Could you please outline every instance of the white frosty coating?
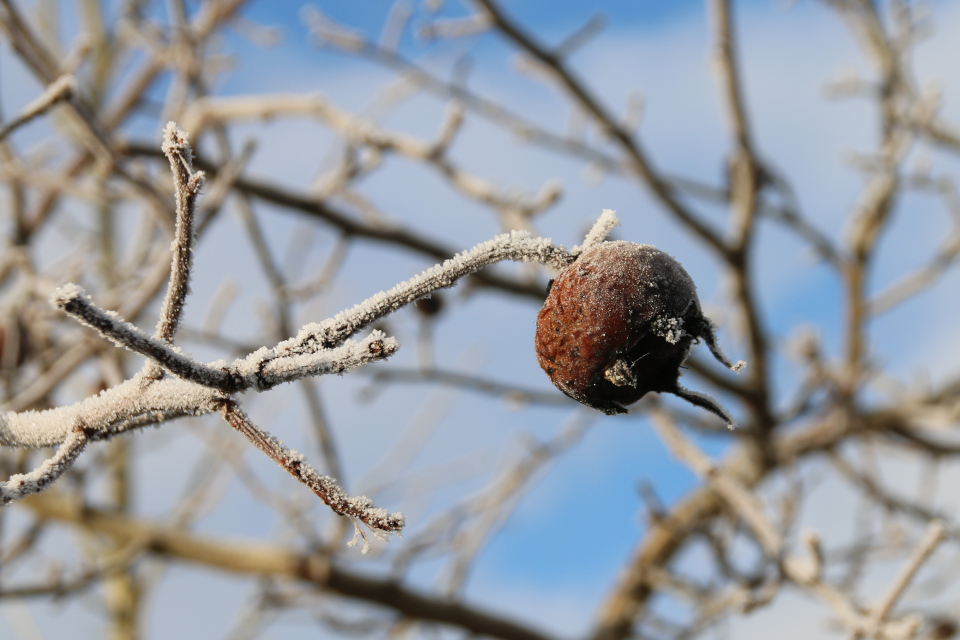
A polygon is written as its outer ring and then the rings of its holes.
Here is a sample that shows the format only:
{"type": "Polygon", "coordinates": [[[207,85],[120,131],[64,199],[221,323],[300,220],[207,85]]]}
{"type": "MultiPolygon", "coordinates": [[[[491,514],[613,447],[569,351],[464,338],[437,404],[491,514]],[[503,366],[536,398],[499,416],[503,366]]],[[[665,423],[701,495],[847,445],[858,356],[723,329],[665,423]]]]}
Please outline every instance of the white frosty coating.
{"type": "Polygon", "coordinates": [[[429,269],[386,292],[382,292],[322,323],[308,325],[294,338],[278,345],[277,350],[295,351],[306,348],[311,350],[316,348],[313,343],[318,342],[324,347],[334,347],[375,321],[436,290],[452,286],[463,277],[477,271],[485,266],[506,260],[537,262],[559,270],[571,264],[574,258],[561,246],[553,244],[550,239],[532,237],[527,231],[514,231],[496,237],[429,269]]]}
{"type": "Polygon", "coordinates": [[[399,513],[390,513],[386,510],[375,506],[372,500],[364,496],[352,497],[342,490],[334,479],[320,474],[306,462],[305,457],[295,450],[285,447],[280,440],[259,428],[233,401],[227,401],[218,408],[226,421],[258,448],[310,489],[326,504],[337,513],[363,523],[375,532],[391,532],[403,530],[404,516],[399,513]]]}
{"type": "Polygon", "coordinates": [[[205,365],[181,353],[179,349],[150,336],[135,326],[121,319],[116,313],[99,309],[81,287],[71,283],[56,290],[51,298],[53,304],[118,345],[155,360],[166,370],[180,377],[198,384],[232,394],[250,388],[265,389],[304,377],[339,373],[391,355],[400,347],[396,340],[376,330],[361,342],[349,341],[335,349],[297,350],[290,350],[283,348],[287,341],[273,349],[261,348],[246,358],[237,360],[229,366],[220,361],[205,365]]]}
{"type": "Polygon", "coordinates": [[[201,415],[212,411],[210,402],[223,394],[178,378],[168,377],[148,384],[140,374],[118,385],[72,405],[40,411],[7,412],[5,424],[0,427],[0,445],[38,448],[57,445],[63,442],[71,430],[83,425],[91,440],[105,439],[118,433],[166,419],[191,415],[201,415]]]}
{"type": "Polygon", "coordinates": [[[189,162],[188,168],[192,170],[192,150],[189,144],[189,134],[178,127],[175,121],[168,121],[163,131],[163,141],[161,147],[161,151],[167,156],[175,155],[182,156],[185,161],[189,162]]]}
{"type": "Polygon", "coordinates": [[[683,323],[682,318],[659,318],[653,324],[653,329],[656,334],[662,337],[671,344],[676,344],[684,336],[683,323]]]}
{"type": "Polygon", "coordinates": [[[0,505],[5,505],[13,501],[41,491],[60,477],[72,466],[76,459],[86,446],[88,439],[83,429],[72,430],[59,448],[56,454],[35,469],[25,474],[16,474],[10,477],[7,481],[0,483],[0,505]]]}
{"type": "Polygon", "coordinates": [[[242,388],[255,388],[262,391],[277,385],[305,377],[335,373],[339,374],[367,363],[388,357],[399,349],[399,344],[395,338],[388,338],[382,331],[374,331],[360,342],[348,340],[338,347],[331,349],[316,349],[309,351],[288,348],[291,343],[302,345],[299,341],[301,336],[310,335],[315,324],[304,327],[296,338],[282,342],[273,349],[263,348],[230,365],[229,370],[238,377],[242,388]]]}
{"type": "Polygon", "coordinates": [[[611,231],[621,224],[621,223],[614,210],[610,209],[604,209],[601,215],[587,234],[582,245],[574,247],[571,251],[571,255],[578,255],[587,249],[604,241],[611,231]]]}
{"type": "Polygon", "coordinates": [[[55,290],[51,297],[51,303],[83,324],[92,328],[118,346],[127,348],[134,352],[156,360],[165,369],[181,377],[209,387],[226,390],[233,382],[228,372],[211,368],[183,354],[176,348],[147,334],[133,324],[127,322],[114,312],[100,309],[79,285],[70,283],[55,290]]]}
{"type": "MultiPolygon", "coordinates": [[[[171,277],[182,287],[180,296],[169,291],[157,338],[153,338],[112,311],[100,310],[81,287],[71,283],[60,288],[50,297],[53,304],[118,345],[151,358],[176,377],[156,378],[149,367],[126,382],[74,404],[44,411],[0,412],[0,445],[22,447],[62,446],[53,457],[28,474],[17,474],[0,485],[0,505],[42,490],[69,469],[88,441],[107,439],[123,432],[180,417],[222,410],[230,395],[249,388],[265,390],[278,384],[308,376],[338,373],[392,355],[400,345],[377,330],[360,342],[348,338],[378,319],[485,266],[504,260],[534,261],[560,270],[573,262],[574,256],[548,239],[534,238],[526,232],[515,231],[487,241],[441,264],[322,323],[305,326],[298,335],[271,348],[263,348],[229,365],[220,361],[205,366],[166,343],[176,330],[190,268],[189,255],[180,265],[184,278],[171,277]]],[[[335,511],[367,525],[374,533],[402,530],[404,517],[376,507],[367,497],[350,497],[330,478],[318,474],[296,452],[286,449],[269,434],[264,434],[266,449],[286,455],[284,467],[319,494],[335,511]]],[[[168,154],[175,176],[185,170],[188,180],[178,182],[178,214],[182,195],[196,195],[203,174],[193,173],[187,136],[170,122],[165,133],[164,152],[168,154]]],[[[605,211],[586,239],[598,243],[618,222],[612,211],[605,211]]],[[[189,232],[173,244],[189,251],[189,232]]]]}
{"type": "Polygon", "coordinates": [[[159,317],[155,335],[166,342],[172,342],[182,317],[186,298],[189,292],[189,280],[192,272],[195,208],[197,197],[204,178],[204,172],[194,172],[192,150],[188,141],[188,134],[178,128],[171,120],[165,128],[162,149],[169,161],[175,185],[176,207],[175,236],[171,244],[172,259],[170,279],[159,317]]]}

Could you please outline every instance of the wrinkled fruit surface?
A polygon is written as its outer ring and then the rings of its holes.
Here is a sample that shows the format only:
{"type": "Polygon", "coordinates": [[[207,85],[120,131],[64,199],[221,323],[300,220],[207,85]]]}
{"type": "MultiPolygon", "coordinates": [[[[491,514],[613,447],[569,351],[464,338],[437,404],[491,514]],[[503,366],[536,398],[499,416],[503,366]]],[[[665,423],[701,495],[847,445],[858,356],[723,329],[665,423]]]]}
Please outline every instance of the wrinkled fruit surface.
{"type": "Polygon", "coordinates": [[[712,325],[702,314],[694,282],[680,264],[669,255],[652,246],[619,241],[599,244],[588,249],[556,278],[537,320],[536,349],[540,365],[559,389],[579,402],[609,414],[624,413],[626,408],[650,391],[669,392],[686,397],[686,391],[678,383],[680,368],[696,338],[707,338],[713,348],[712,325]]]}

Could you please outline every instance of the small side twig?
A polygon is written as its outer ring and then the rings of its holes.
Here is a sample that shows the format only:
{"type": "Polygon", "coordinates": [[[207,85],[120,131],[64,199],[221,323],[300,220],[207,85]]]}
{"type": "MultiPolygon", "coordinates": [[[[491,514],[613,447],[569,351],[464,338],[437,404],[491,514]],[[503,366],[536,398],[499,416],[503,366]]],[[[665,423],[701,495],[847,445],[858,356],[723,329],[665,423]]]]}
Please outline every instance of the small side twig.
{"type": "Polygon", "coordinates": [[[162,149],[169,160],[174,179],[176,198],[176,219],[175,238],[172,245],[173,255],[170,280],[161,311],[155,336],[171,343],[182,317],[185,300],[189,290],[189,278],[192,265],[193,231],[196,201],[205,175],[202,171],[193,172],[192,153],[187,134],[178,128],[174,122],[169,122],[165,128],[162,149]]]}
{"type": "Polygon", "coordinates": [[[773,526],[756,497],[733,476],[715,463],[690,440],[686,438],[675,423],[664,411],[657,409],[650,414],[655,428],[674,456],[710,483],[714,488],[748,525],[766,552],[773,558],[779,558],[783,551],[783,539],[773,526]]]}
{"type": "Polygon", "coordinates": [[[327,476],[322,476],[306,462],[302,454],[286,447],[279,440],[257,427],[241,409],[237,403],[231,400],[223,400],[218,409],[225,420],[259,449],[312,491],[336,513],[363,523],[375,533],[392,533],[401,531],[404,525],[404,516],[399,513],[390,513],[384,509],[376,507],[371,500],[364,496],[356,497],[349,496],[337,485],[335,480],[327,476]]]}
{"type": "Polygon", "coordinates": [[[16,129],[45,113],[57,103],[70,99],[75,93],[77,89],[76,79],[70,73],[61,76],[51,83],[43,93],[30,103],[14,118],[6,124],[0,127],[0,141],[2,141],[16,129]]]}
{"type": "Polygon", "coordinates": [[[590,229],[586,236],[582,245],[576,246],[571,249],[571,255],[578,255],[591,247],[604,241],[612,231],[615,228],[620,225],[620,221],[615,212],[610,209],[604,209],[601,215],[590,229]]]}
{"type": "Polygon", "coordinates": [[[296,340],[300,343],[283,344],[288,351],[317,343],[328,348],[338,345],[372,323],[406,305],[436,290],[452,286],[460,279],[488,265],[507,260],[538,263],[559,270],[573,263],[574,257],[561,246],[552,243],[550,239],[535,237],[524,231],[514,231],[509,234],[502,234],[429,269],[386,292],[382,292],[320,324],[307,325],[296,340]]]}
{"type": "Polygon", "coordinates": [[[227,371],[211,368],[183,354],[168,344],[150,336],[131,323],[125,321],[118,314],[100,309],[80,286],[71,283],[57,289],[51,297],[51,303],[83,324],[92,328],[115,344],[152,359],[161,367],[182,378],[232,394],[237,391],[237,383],[227,371]]]}
{"type": "Polygon", "coordinates": [[[345,340],[335,348],[303,348],[302,336],[318,325],[307,325],[298,337],[282,342],[272,349],[263,348],[228,365],[221,360],[207,365],[181,353],[178,349],[150,336],[115,313],[100,309],[80,286],[71,283],[56,290],[51,298],[52,304],[121,347],[152,359],[157,365],[179,377],[202,386],[229,394],[233,394],[252,388],[263,391],[284,383],[311,376],[341,373],[368,363],[390,357],[399,347],[397,341],[376,330],[359,342],[345,340]],[[296,345],[299,349],[291,349],[289,345],[296,345]]]}
{"type": "Polygon", "coordinates": [[[872,610],[870,620],[873,626],[878,629],[888,617],[892,611],[894,606],[903,594],[921,567],[935,550],[946,535],[946,528],[942,521],[933,521],[929,526],[924,537],[913,551],[907,561],[882,598],[872,610]]]}
{"type": "Polygon", "coordinates": [[[71,467],[88,443],[88,436],[85,429],[81,426],[71,430],[54,455],[39,466],[26,474],[16,474],[12,476],[5,482],[0,482],[0,505],[4,505],[32,494],[38,493],[57,480],[71,467]]]}

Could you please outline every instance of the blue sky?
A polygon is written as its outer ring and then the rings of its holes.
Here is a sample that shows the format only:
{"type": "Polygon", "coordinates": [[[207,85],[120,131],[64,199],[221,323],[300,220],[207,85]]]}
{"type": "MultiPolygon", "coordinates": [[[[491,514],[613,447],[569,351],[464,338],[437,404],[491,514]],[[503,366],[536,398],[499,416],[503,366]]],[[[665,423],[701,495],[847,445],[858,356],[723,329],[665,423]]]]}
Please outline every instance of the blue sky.
{"type": "MultiPolygon", "coordinates": [[[[638,417],[600,418],[579,446],[542,476],[480,560],[466,592],[481,603],[545,625],[569,638],[584,629],[642,532],[640,482],[650,482],[668,505],[694,485],[691,474],[671,460],[648,425],[638,417]]],[[[826,101],[820,87],[848,69],[870,70],[837,19],[818,4],[803,2],[792,8],[760,0],[738,3],[737,22],[742,39],[747,97],[761,153],[793,181],[805,213],[823,229],[842,238],[844,221],[862,188],[862,179],[844,164],[844,154],[871,149],[876,119],[864,103],[826,101]]],[[[547,42],[556,42],[598,12],[608,16],[607,29],[573,58],[573,65],[590,86],[619,110],[632,90],[643,91],[647,108],[639,134],[663,171],[719,183],[729,142],[709,65],[710,34],[702,2],[645,1],[592,3],[510,2],[505,8],[547,42]]],[[[426,497],[409,498],[386,490],[387,506],[406,510],[414,529],[445,506],[482,487],[508,459],[521,453],[520,433],[548,439],[575,409],[534,407],[520,412],[480,397],[405,386],[386,390],[370,403],[356,400],[369,380],[356,374],[320,383],[352,488],[406,433],[415,417],[436,404],[448,407],[410,468],[423,471],[456,459],[481,470],[426,497]]],[[[552,178],[564,181],[564,200],[538,224],[543,233],[570,247],[604,207],[617,209],[624,223],[617,237],[656,245],[678,258],[696,280],[706,311],[728,327],[724,286],[710,257],[632,184],[611,176],[597,183],[584,178],[583,164],[521,144],[481,119],[470,115],[452,154],[470,170],[502,187],[533,193],[552,178]]],[[[300,2],[255,2],[244,13],[253,21],[281,28],[282,44],[263,51],[233,32],[224,43],[239,63],[214,89],[219,93],[322,92],[340,105],[355,110],[369,105],[389,76],[373,65],[313,47],[300,20],[300,2]]],[[[536,305],[481,294],[465,300],[452,291],[450,316],[436,327],[438,363],[549,391],[531,348],[536,305]]],[[[817,326],[829,350],[838,345],[840,289],[835,277],[814,263],[804,246],[770,225],[763,225],[757,256],[766,320],[781,345],[802,326],[817,326]]],[[[498,222],[480,207],[463,201],[421,167],[391,158],[383,172],[364,182],[364,194],[406,225],[465,249],[500,232],[498,222]]],[[[952,370],[960,336],[955,325],[958,279],[955,273],[911,307],[876,321],[877,352],[901,383],[925,372],[935,378],[952,370]]],[[[401,51],[442,72],[468,47],[476,62],[470,85],[562,132],[571,114],[556,92],[515,72],[511,50],[496,38],[454,45],[451,53],[407,37],[401,51]]],[[[246,287],[224,327],[238,339],[257,335],[256,307],[270,298],[236,221],[225,215],[200,244],[188,325],[200,325],[208,302],[227,276],[246,287]]],[[[237,141],[254,134],[260,142],[251,171],[304,189],[327,165],[333,136],[312,122],[294,121],[238,127],[237,141]]],[[[215,637],[243,601],[245,590],[222,577],[180,568],[170,573],[151,612],[150,627],[157,637],[174,637],[178,624],[169,611],[203,623],[215,637]]],[[[326,299],[301,309],[299,321],[319,320],[431,265],[425,260],[363,243],[350,253],[342,279],[326,299]]],[[[944,215],[920,197],[908,201],[887,237],[875,287],[880,288],[908,270],[943,235],[944,215]]],[[[146,515],[161,517],[175,496],[161,479],[172,458],[183,464],[197,457],[197,440],[188,427],[172,426],[138,435],[134,445],[150,451],[140,472],[140,502],[146,515]]],[[[939,2],[935,36],[917,52],[922,81],[941,80],[945,113],[960,121],[960,88],[954,64],[960,39],[960,13],[956,2],[939,2]]],[[[246,400],[254,416],[292,446],[311,451],[299,395],[290,388],[246,400]]],[[[266,536],[283,525],[235,485],[201,531],[266,536]]],[[[446,104],[428,96],[407,101],[381,117],[385,127],[430,137],[446,104]]],[[[390,2],[337,0],[316,3],[331,18],[374,37],[380,32],[390,2]]],[[[10,65],[8,50],[0,51],[0,98],[6,115],[31,98],[32,87],[10,65]]],[[[406,346],[391,365],[416,366],[417,319],[403,311],[389,321],[406,346]]],[[[272,217],[267,240],[280,249],[304,232],[302,222],[285,214],[272,217]]],[[[45,630],[80,620],[95,638],[96,615],[73,605],[42,624],[45,630]]],[[[801,616],[778,637],[812,638],[819,620],[801,616]]],[[[331,236],[319,233],[306,270],[317,269],[332,245],[331,236]]],[[[796,383],[783,356],[776,362],[781,393],[796,383]]],[[[288,480],[251,454],[247,460],[280,487],[288,480]]],[[[134,124],[138,135],[159,137],[158,122],[146,116],[134,124]]],[[[740,638],[770,637],[762,622],[749,622],[740,638]]],[[[415,575],[421,586],[432,586],[439,566],[429,566],[415,575]]],[[[723,332],[725,350],[736,359],[744,352],[731,333],[723,332]]],[[[824,495],[817,523],[844,501],[824,495]]],[[[936,156],[935,168],[956,169],[956,160],[936,156]]],[[[703,440],[709,452],[721,453],[725,441],[703,440]]],[[[446,11],[458,16],[463,6],[449,2],[446,11]]],[[[788,599],[786,615],[803,607],[788,599]]]]}

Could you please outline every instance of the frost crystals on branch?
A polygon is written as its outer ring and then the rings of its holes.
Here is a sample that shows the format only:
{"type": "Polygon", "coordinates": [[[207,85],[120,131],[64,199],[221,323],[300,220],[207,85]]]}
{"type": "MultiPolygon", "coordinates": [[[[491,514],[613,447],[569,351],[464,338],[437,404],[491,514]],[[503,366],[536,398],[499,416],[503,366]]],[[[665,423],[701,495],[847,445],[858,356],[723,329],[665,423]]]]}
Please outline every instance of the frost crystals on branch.
{"type": "Polygon", "coordinates": [[[571,251],[572,255],[577,256],[584,251],[589,248],[604,241],[614,228],[620,225],[619,219],[614,211],[610,209],[604,209],[601,215],[594,224],[588,233],[582,245],[573,247],[571,251]]]}
{"type": "MultiPolygon", "coordinates": [[[[234,395],[247,390],[265,391],[277,385],[307,377],[343,372],[391,356],[400,347],[396,340],[376,330],[360,340],[353,337],[375,321],[490,264],[506,260],[534,261],[560,270],[573,262],[574,256],[549,240],[516,231],[480,244],[324,322],[305,325],[296,336],[269,348],[265,347],[231,363],[219,361],[204,365],[172,345],[183,311],[191,272],[194,217],[203,172],[194,172],[187,134],[170,122],[164,132],[163,150],[169,159],[175,183],[177,220],[172,250],[171,277],[154,337],[112,312],[100,309],[78,284],[62,285],[51,297],[52,304],[118,345],[148,358],[143,371],[123,383],[73,405],[42,411],[0,412],[0,445],[19,447],[60,446],[55,455],[30,473],[17,475],[0,484],[0,501],[4,504],[45,489],[69,469],[89,442],[110,439],[122,433],[185,416],[218,412],[234,428],[324,501],[334,512],[352,519],[367,546],[360,522],[378,536],[402,531],[404,516],[377,508],[367,497],[349,497],[332,478],[320,475],[297,453],[254,424],[241,409],[234,395]]],[[[605,211],[588,235],[584,247],[600,242],[618,222],[613,211],[605,211]]]]}
{"type": "MultiPolygon", "coordinates": [[[[376,507],[371,500],[364,496],[352,497],[346,494],[331,477],[321,475],[306,462],[302,454],[286,447],[278,439],[256,426],[234,401],[227,400],[220,405],[219,410],[226,421],[259,449],[321,498],[334,512],[363,523],[376,533],[383,532],[387,533],[400,532],[404,525],[404,515],[397,513],[391,514],[384,509],[376,507]]],[[[356,531],[367,540],[358,526],[356,531]]],[[[368,550],[369,546],[364,544],[364,553],[368,550]]]]}
{"type": "Polygon", "coordinates": [[[158,322],[155,336],[171,344],[182,316],[192,266],[195,205],[205,174],[193,171],[193,156],[187,134],[176,127],[175,123],[169,122],[165,128],[162,150],[168,157],[174,178],[176,202],[176,218],[175,237],[171,246],[172,252],[171,277],[158,322]]]}
{"type": "Polygon", "coordinates": [[[10,477],[6,482],[0,483],[0,506],[4,506],[12,501],[43,490],[49,485],[61,477],[70,467],[86,446],[88,439],[86,432],[82,427],[77,427],[70,432],[59,448],[55,455],[50,458],[37,468],[26,474],[16,474],[10,477]]]}

